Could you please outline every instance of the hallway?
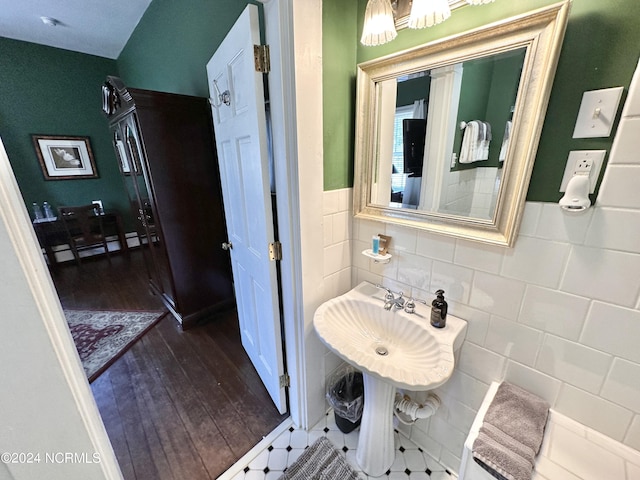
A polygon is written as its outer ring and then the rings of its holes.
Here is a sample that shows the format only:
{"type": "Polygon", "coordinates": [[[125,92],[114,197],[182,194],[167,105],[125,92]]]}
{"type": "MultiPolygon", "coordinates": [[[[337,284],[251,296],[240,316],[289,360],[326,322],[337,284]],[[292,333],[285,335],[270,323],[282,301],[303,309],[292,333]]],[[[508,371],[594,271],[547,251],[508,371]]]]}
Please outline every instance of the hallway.
{"type": "MultiPolygon", "coordinates": [[[[167,315],[128,351],[92,383],[91,387],[111,442],[126,480],[161,479],[215,479],[286,418],[277,412],[241,345],[235,310],[220,315],[207,324],[184,332],[172,316],[167,315]]],[[[52,275],[63,307],[81,309],[156,310],[163,308],[158,299],[150,294],[147,287],[140,251],[132,251],[130,255],[113,255],[111,264],[105,259],[86,260],[80,268],[73,264],[63,265],[52,275]]]]}

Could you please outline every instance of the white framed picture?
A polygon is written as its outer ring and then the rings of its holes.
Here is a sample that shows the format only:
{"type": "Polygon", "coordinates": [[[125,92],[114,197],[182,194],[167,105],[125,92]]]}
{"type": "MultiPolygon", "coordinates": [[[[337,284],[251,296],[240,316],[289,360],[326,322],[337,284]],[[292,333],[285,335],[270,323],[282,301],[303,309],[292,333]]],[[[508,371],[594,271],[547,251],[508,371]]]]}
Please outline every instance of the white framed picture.
{"type": "Polygon", "coordinates": [[[60,180],[90,178],[97,178],[98,175],[88,137],[51,136],[39,135],[32,135],[34,146],[46,180],[60,180]]]}

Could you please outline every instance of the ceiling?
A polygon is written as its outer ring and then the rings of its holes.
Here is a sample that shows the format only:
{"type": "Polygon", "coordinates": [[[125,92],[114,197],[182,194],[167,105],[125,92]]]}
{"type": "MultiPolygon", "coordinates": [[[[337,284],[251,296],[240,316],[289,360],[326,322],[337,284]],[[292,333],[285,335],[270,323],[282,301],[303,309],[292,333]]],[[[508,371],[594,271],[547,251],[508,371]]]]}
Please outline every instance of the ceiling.
{"type": "Polygon", "coordinates": [[[0,0],[0,36],[113,59],[117,58],[152,0],[65,0],[64,0],[0,0]],[[41,19],[42,16],[52,18],[60,22],[55,26],[46,25],[41,19]]]}

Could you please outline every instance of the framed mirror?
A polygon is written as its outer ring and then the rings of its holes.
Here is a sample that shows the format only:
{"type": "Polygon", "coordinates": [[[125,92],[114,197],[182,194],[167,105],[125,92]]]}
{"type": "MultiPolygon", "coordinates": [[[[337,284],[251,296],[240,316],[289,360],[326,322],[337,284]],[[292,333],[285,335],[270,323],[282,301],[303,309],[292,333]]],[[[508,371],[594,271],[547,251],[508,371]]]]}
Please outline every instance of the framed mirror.
{"type": "Polygon", "coordinates": [[[358,65],[357,80],[354,210],[356,217],[399,224],[471,240],[512,247],[516,238],[566,25],[570,0],[358,65]]]}

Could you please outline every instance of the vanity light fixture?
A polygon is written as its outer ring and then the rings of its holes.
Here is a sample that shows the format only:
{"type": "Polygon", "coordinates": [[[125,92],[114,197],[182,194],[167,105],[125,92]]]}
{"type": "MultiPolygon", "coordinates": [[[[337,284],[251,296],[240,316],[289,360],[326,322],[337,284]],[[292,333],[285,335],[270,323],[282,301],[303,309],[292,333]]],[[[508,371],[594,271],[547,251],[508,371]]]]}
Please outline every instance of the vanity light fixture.
{"type": "Polygon", "coordinates": [[[397,37],[397,29],[408,27],[412,29],[419,29],[436,25],[451,17],[451,10],[466,5],[479,5],[491,3],[495,0],[368,0],[365,12],[363,31],[361,39],[361,43],[366,46],[375,46],[390,42],[397,37]]]}
{"type": "Polygon", "coordinates": [[[449,18],[451,15],[451,11],[448,0],[413,0],[408,23],[408,27],[412,29],[419,29],[433,26],[442,22],[449,18]]]}
{"type": "Polygon", "coordinates": [[[392,41],[397,35],[393,13],[390,0],[368,0],[365,13],[363,32],[361,39],[361,43],[366,46],[377,46],[392,41]]]}

